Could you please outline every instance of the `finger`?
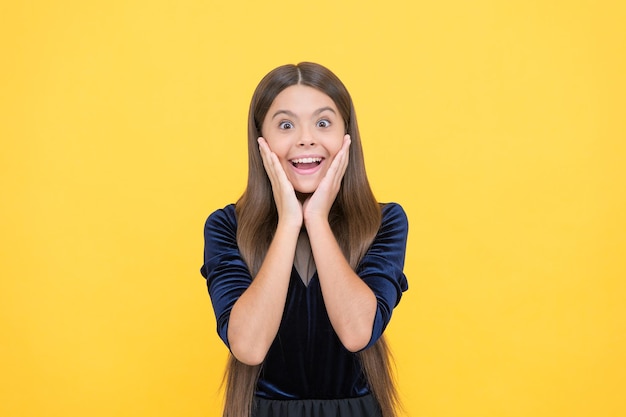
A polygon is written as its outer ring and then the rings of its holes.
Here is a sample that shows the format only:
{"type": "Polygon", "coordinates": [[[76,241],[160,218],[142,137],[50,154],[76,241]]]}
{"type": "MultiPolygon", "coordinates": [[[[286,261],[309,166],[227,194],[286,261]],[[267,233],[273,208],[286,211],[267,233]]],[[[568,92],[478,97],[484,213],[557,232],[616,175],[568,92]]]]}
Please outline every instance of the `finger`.
{"type": "Polygon", "coordinates": [[[349,134],[344,136],[344,141],[341,148],[335,157],[329,168],[329,172],[328,173],[335,187],[340,185],[342,179],[346,171],[349,160],[349,147],[351,143],[349,134]]]}
{"type": "Polygon", "coordinates": [[[267,143],[263,137],[259,137],[257,140],[259,147],[259,152],[261,156],[262,160],[263,163],[267,171],[269,160],[268,162],[270,152],[267,143]]]}
{"type": "Polygon", "coordinates": [[[350,137],[347,133],[344,137],[344,140],[342,148],[340,151],[341,153],[341,157],[340,164],[342,167],[342,176],[345,171],[346,168],[349,161],[349,150],[351,143],[351,139],[350,137]]]}
{"type": "Polygon", "coordinates": [[[271,151],[267,143],[263,137],[259,137],[257,141],[258,141],[259,146],[259,150],[264,163],[265,164],[267,164],[266,167],[267,169],[271,163],[271,158],[270,156],[272,152],[271,151]]]}
{"type": "Polygon", "coordinates": [[[271,151],[267,142],[264,138],[260,137],[258,141],[261,152],[264,165],[267,174],[270,180],[270,182],[274,191],[279,192],[282,190],[293,192],[293,187],[289,181],[280,161],[275,153],[271,151]]]}
{"type": "Polygon", "coordinates": [[[277,181],[276,169],[275,167],[276,161],[276,157],[270,149],[267,143],[264,138],[260,137],[258,138],[259,148],[265,170],[273,186],[277,181]]]}

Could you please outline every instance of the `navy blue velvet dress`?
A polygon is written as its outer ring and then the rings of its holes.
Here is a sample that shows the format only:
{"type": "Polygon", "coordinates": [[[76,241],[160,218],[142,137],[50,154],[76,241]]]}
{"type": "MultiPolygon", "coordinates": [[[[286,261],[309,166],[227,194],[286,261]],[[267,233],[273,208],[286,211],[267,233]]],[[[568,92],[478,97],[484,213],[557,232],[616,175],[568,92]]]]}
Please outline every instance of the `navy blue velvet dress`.
{"type": "MultiPolygon", "coordinates": [[[[337,415],[343,407],[369,407],[373,400],[357,355],[344,348],[330,322],[325,308],[317,273],[306,286],[293,266],[282,320],[278,333],[265,359],[256,389],[256,396],[262,407],[283,408],[262,415],[295,415],[294,405],[318,409],[305,415],[337,415]]],[[[399,204],[391,203],[383,205],[381,226],[372,245],[357,267],[356,272],[375,293],[378,303],[371,338],[366,348],[374,344],[382,334],[391,317],[392,311],[408,287],[403,271],[408,225],[405,213],[399,204]]],[[[232,204],[211,214],[206,222],[204,261],[201,271],[206,280],[216,317],[218,335],[228,347],[227,333],[230,311],[238,298],[252,282],[252,278],[239,252],[236,241],[237,224],[235,206],[232,204]]],[[[366,415],[357,410],[356,415],[366,415]]]]}

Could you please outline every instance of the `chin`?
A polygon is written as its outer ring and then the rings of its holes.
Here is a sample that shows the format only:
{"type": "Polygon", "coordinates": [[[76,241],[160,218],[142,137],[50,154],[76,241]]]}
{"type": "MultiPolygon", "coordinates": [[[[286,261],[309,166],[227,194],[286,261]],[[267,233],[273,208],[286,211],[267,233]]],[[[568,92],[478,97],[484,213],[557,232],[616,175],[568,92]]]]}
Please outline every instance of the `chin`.
{"type": "Polygon", "coordinates": [[[304,194],[305,195],[314,193],[317,189],[319,185],[319,181],[304,181],[306,182],[298,181],[292,181],[292,185],[293,185],[295,191],[300,194],[304,194]]]}
{"type": "Polygon", "coordinates": [[[297,193],[302,194],[311,194],[315,192],[317,188],[318,187],[294,187],[294,189],[297,193]]]}
{"type": "Polygon", "coordinates": [[[316,185],[308,185],[306,186],[302,185],[298,186],[294,186],[294,189],[297,193],[305,195],[309,195],[314,193],[317,189],[318,188],[318,184],[314,184],[316,185]]]}

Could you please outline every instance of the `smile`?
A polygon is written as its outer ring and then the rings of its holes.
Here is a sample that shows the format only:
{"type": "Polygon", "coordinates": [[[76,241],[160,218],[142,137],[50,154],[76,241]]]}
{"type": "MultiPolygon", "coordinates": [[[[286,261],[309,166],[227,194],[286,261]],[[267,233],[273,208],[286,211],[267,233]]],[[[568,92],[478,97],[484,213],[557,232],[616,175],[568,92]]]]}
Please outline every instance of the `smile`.
{"type": "Polygon", "coordinates": [[[295,168],[302,169],[311,169],[317,167],[322,162],[323,158],[319,157],[306,157],[304,158],[299,158],[290,160],[290,162],[295,168]]]}

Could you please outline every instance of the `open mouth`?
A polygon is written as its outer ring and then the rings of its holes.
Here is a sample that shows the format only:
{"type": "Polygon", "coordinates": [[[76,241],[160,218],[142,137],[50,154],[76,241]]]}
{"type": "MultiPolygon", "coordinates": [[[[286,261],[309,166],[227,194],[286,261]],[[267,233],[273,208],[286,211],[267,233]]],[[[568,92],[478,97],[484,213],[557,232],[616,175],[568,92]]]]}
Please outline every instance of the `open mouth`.
{"type": "Polygon", "coordinates": [[[314,168],[320,165],[324,158],[318,157],[307,157],[305,158],[300,158],[291,160],[290,162],[295,168],[302,169],[309,169],[314,168]]]}

